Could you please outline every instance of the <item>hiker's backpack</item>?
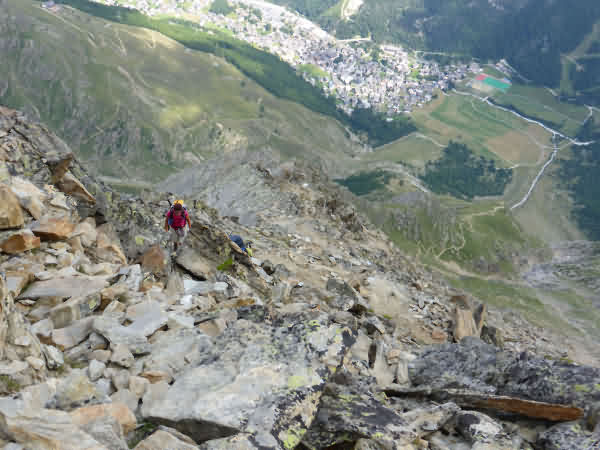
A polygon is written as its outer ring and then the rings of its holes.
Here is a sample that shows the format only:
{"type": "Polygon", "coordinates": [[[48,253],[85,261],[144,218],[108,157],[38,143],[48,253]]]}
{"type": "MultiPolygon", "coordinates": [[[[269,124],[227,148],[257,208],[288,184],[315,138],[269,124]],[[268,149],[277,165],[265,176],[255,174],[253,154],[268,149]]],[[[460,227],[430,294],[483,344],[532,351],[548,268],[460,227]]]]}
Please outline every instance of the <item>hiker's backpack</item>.
{"type": "Polygon", "coordinates": [[[169,209],[167,213],[168,214],[168,225],[172,227],[174,206],[177,204],[181,204],[183,208],[183,212],[184,216],[187,214],[189,214],[187,208],[184,203],[183,200],[175,200],[169,209]]]}

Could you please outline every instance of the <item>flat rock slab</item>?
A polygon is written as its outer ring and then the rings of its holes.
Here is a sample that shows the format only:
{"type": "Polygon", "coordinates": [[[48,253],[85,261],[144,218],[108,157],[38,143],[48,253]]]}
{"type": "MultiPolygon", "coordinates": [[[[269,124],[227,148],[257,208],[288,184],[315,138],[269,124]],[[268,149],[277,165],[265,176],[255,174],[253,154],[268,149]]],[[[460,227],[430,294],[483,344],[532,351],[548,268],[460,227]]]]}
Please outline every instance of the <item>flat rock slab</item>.
{"type": "Polygon", "coordinates": [[[37,281],[31,284],[19,297],[19,299],[38,299],[48,297],[59,297],[63,298],[78,297],[85,297],[99,292],[109,285],[105,277],[91,277],[82,275],[80,276],[71,276],[55,278],[43,281],[37,281]]]}
{"type": "Polygon", "coordinates": [[[0,399],[0,411],[1,431],[9,439],[33,449],[48,449],[77,450],[81,449],[94,450],[102,450],[106,448],[74,424],[70,415],[66,412],[50,409],[38,409],[26,408],[23,401],[5,397],[0,399]]]}
{"type": "Polygon", "coordinates": [[[348,347],[354,341],[350,331],[335,324],[329,325],[328,315],[317,312],[283,316],[271,326],[241,319],[214,340],[214,348],[200,349],[201,357],[200,365],[186,370],[160,395],[156,395],[148,405],[145,398],[143,414],[146,418],[178,429],[199,442],[231,436],[243,432],[249,432],[258,447],[271,449],[289,447],[291,442],[299,443],[301,434],[306,431],[316,413],[322,390],[332,370],[338,367],[348,347]]]}
{"type": "Polygon", "coordinates": [[[207,354],[212,354],[214,346],[211,339],[207,336],[195,329],[179,329],[175,330],[171,330],[163,334],[157,339],[153,341],[150,354],[143,359],[143,369],[145,372],[154,371],[162,371],[174,378],[180,372],[189,367],[195,367],[199,365],[207,354]]]}

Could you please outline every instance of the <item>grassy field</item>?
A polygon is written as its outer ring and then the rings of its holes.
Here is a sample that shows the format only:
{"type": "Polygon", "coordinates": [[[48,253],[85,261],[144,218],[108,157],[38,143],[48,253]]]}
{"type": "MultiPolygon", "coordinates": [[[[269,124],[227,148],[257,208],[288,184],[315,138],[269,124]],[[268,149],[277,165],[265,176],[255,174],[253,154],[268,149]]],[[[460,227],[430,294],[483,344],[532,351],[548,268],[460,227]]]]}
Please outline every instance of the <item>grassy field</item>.
{"type": "Polygon", "coordinates": [[[504,93],[498,91],[493,95],[493,99],[498,103],[505,105],[512,105],[524,114],[530,117],[546,122],[553,123],[558,130],[570,136],[574,136],[588,115],[589,111],[583,106],[560,102],[546,89],[542,87],[535,87],[516,84],[512,86],[508,92],[504,93]]]}
{"type": "Polygon", "coordinates": [[[539,160],[540,150],[535,141],[543,142],[549,138],[549,134],[509,113],[498,110],[472,97],[456,95],[440,97],[422,110],[415,111],[413,116],[420,132],[440,144],[445,145],[451,140],[464,143],[476,153],[497,160],[500,166],[509,167],[515,164],[531,164],[539,160]]]}
{"type": "Polygon", "coordinates": [[[365,163],[389,161],[397,163],[402,163],[410,165],[416,168],[420,168],[424,167],[427,161],[437,159],[441,156],[444,145],[434,143],[431,139],[424,135],[419,133],[413,133],[413,134],[389,144],[379,147],[362,159],[365,163]]]}
{"type": "Polygon", "coordinates": [[[105,21],[65,6],[55,12],[42,9],[39,2],[28,0],[6,0],[3,5],[4,14],[0,16],[0,40],[16,43],[1,50],[0,78],[7,83],[0,102],[7,106],[25,110],[34,118],[44,122],[104,175],[123,176],[156,181],[170,174],[175,169],[223,152],[244,148],[259,149],[269,146],[287,156],[330,159],[343,166],[344,154],[356,151],[343,127],[335,120],[313,112],[296,103],[277,98],[248,78],[226,61],[213,55],[190,50],[156,32],[105,21]]]}
{"type": "Polygon", "coordinates": [[[558,310],[550,308],[538,298],[538,294],[535,289],[523,286],[519,286],[501,281],[483,280],[476,277],[459,277],[457,278],[449,278],[449,282],[456,288],[464,289],[471,293],[485,303],[499,309],[517,311],[533,323],[539,326],[551,326],[567,334],[576,332],[576,328],[563,318],[558,310]]]}

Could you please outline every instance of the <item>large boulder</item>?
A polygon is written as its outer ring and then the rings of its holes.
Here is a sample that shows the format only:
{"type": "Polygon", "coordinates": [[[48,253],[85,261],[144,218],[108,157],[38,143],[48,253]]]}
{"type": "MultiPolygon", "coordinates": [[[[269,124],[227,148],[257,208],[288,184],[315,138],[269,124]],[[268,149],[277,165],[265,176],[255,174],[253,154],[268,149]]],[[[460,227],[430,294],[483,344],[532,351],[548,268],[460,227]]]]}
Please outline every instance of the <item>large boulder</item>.
{"type": "Polygon", "coordinates": [[[433,407],[414,410],[403,414],[397,412],[367,390],[361,387],[329,384],[321,401],[319,411],[307,434],[303,437],[302,442],[309,448],[327,448],[340,444],[354,442],[361,438],[368,438],[378,443],[382,448],[398,450],[410,448],[411,443],[422,436],[432,433],[447,423],[459,409],[454,403],[448,403],[433,407]]]}
{"type": "Polygon", "coordinates": [[[519,354],[500,350],[476,338],[464,337],[460,344],[445,344],[425,348],[417,359],[409,364],[410,379],[414,386],[437,388],[447,388],[468,389],[484,393],[517,397],[543,402],[576,406],[585,409],[595,402],[600,401],[600,369],[533,357],[525,352],[519,354]]]}
{"type": "Polygon", "coordinates": [[[1,183],[0,188],[0,229],[20,228],[24,223],[24,217],[18,198],[7,185],[1,183]]]}
{"type": "Polygon", "coordinates": [[[290,443],[297,444],[315,416],[322,390],[331,373],[340,365],[343,355],[354,339],[350,331],[335,324],[330,325],[328,316],[319,312],[283,314],[271,325],[264,323],[264,309],[251,307],[249,313],[214,339],[214,347],[199,348],[202,363],[181,373],[173,384],[147,402],[145,397],[142,413],[147,419],[177,428],[198,442],[230,436],[242,432],[251,433],[258,446],[264,448],[291,448],[290,443]]]}

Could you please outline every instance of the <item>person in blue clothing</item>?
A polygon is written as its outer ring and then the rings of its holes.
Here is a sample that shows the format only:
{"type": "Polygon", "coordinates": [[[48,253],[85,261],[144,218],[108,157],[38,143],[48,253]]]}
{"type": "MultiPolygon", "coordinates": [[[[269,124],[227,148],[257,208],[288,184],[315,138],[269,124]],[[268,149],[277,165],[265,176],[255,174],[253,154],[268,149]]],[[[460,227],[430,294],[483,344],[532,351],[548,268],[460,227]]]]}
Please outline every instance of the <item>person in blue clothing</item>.
{"type": "Polygon", "coordinates": [[[251,240],[250,242],[244,243],[243,239],[238,235],[234,234],[230,234],[229,237],[239,248],[250,256],[252,256],[251,240]]]}

